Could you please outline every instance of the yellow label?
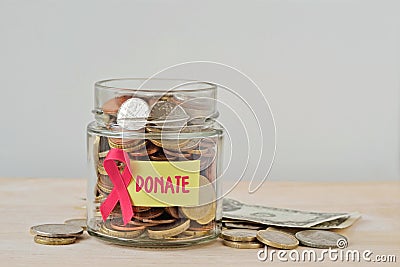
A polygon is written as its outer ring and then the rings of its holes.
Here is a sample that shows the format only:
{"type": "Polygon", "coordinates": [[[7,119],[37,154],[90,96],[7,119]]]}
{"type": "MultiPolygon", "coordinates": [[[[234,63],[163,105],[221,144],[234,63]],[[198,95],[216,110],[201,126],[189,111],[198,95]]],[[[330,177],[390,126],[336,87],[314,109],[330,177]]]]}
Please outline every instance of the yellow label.
{"type": "Polygon", "coordinates": [[[133,205],[138,206],[167,207],[165,206],[189,206],[198,205],[199,199],[199,182],[200,160],[191,160],[189,161],[131,161],[130,164],[132,172],[132,180],[127,189],[130,195],[133,205]]]}

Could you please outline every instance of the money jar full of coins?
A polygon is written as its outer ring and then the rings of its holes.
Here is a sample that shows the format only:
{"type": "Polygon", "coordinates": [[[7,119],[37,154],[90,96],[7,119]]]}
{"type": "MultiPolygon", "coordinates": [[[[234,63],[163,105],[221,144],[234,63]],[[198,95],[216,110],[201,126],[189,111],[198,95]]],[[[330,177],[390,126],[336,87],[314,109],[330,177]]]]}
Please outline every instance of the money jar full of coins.
{"type": "Polygon", "coordinates": [[[224,131],[216,121],[218,116],[217,105],[217,86],[209,83],[186,80],[162,79],[112,79],[95,83],[95,107],[93,111],[95,120],[87,126],[87,139],[89,174],[87,197],[87,227],[89,234],[116,244],[155,248],[188,246],[213,240],[219,235],[222,212],[220,197],[220,176],[222,143],[224,131]]]}

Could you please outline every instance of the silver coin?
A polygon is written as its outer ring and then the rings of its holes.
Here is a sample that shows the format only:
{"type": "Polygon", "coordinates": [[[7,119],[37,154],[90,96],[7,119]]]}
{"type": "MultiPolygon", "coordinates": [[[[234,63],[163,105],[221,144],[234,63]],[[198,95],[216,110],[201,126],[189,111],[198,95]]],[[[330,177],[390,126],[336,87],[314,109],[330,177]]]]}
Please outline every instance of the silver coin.
{"type": "Polygon", "coordinates": [[[138,130],[144,127],[147,121],[147,117],[149,116],[150,109],[147,103],[143,100],[139,98],[130,98],[123,103],[119,109],[117,116],[117,123],[123,128],[131,130],[138,130]]]}
{"type": "Polygon", "coordinates": [[[82,235],[83,231],[82,227],[74,225],[62,224],[44,224],[40,225],[32,226],[30,230],[32,234],[48,237],[64,237],[77,236],[82,235]]]}
{"type": "Polygon", "coordinates": [[[303,231],[297,232],[295,235],[302,245],[310,247],[326,249],[324,248],[336,248],[340,247],[338,245],[339,241],[344,240],[347,245],[347,238],[342,235],[333,232],[322,230],[305,230],[303,231]]]}
{"type": "Polygon", "coordinates": [[[69,225],[73,225],[81,227],[84,230],[86,230],[87,226],[87,220],[83,218],[78,218],[80,219],[76,218],[78,219],[70,219],[65,221],[64,223],[69,225]]]}
{"type": "Polygon", "coordinates": [[[179,126],[183,127],[187,120],[188,116],[185,111],[182,107],[173,103],[166,101],[157,101],[152,107],[150,113],[150,117],[157,125],[161,125],[169,127],[175,126],[175,127],[179,126]]]}

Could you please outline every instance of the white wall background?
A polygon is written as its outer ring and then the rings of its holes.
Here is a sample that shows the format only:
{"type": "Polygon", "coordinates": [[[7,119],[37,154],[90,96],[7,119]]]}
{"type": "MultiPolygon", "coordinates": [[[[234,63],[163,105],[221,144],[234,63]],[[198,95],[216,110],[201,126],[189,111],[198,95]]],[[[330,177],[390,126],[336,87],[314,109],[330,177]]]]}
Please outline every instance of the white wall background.
{"type": "Polygon", "coordinates": [[[331,1],[316,0],[278,1],[90,1],[0,0],[0,82],[1,86],[0,177],[86,177],[86,124],[92,120],[93,83],[98,80],[113,77],[148,76],[170,65],[193,60],[206,60],[220,62],[237,68],[253,78],[269,99],[278,126],[278,151],[271,178],[282,180],[399,180],[399,133],[400,1],[369,1],[365,0],[331,1]]]}

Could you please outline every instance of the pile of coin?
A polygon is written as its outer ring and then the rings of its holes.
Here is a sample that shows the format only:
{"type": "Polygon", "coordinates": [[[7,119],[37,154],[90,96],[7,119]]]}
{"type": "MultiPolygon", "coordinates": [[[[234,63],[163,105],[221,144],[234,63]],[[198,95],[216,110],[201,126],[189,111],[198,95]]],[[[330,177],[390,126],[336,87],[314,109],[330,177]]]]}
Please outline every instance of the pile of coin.
{"type": "Polygon", "coordinates": [[[295,249],[299,244],[310,247],[317,248],[344,248],[347,244],[347,238],[342,235],[332,232],[324,230],[298,230],[290,228],[283,228],[269,227],[264,230],[244,229],[226,228],[222,230],[220,236],[223,240],[223,244],[230,247],[242,249],[255,248],[259,248],[265,245],[279,249],[295,249]]]}
{"type": "Polygon", "coordinates": [[[65,245],[75,243],[77,237],[83,233],[83,227],[72,224],[64,224],[45,224],[33,226],[30,228],[30,232],[34,235],[34,241],[39,244],[46,245],[65,245]]]}
{"type": "MultiPolygon", "coordinates": [[[[97,180],[95,188],[95,203],[97,222],[92,228],[97,228],[99,233],[106,236],[128,239],[144,238],[170,240],[180,240],[193,239],[210,235],[215,235],[217,227],[215,220],[217,207],[216,198],[215,182],[217,174],[217,166],[216,162],[218,143],[217,137],[198,137],[182,138],[186,133],[201,132],[197,120],[195,125],[188,121],[187,111],[177,103],[177,98],[170,96],[164,96],[157,99],[120,96],[107,101],[103,106],[100,118],[109,130],[116,133],[116,137],[98,135],[94,137],[93,152],[94,163],[97,171],[97,180]],[[200,205],[188,207],[181,206],[159,207],[133,206],[134,215],[128,224],[124,225],[122,221],[122,213],[118,204],[106,221],[102,221],[99,207],[112,191],[114,186],[103,165],[104,160],[111,148],[121,149],[127,152],[131,160],[144,161],[181,161],[200,160],[199,191],[200,205]],[[134,138],[129,135],[133,131],[140,132],[145,134],[143,138],[134,138]]],[[[120,162],[118,166],[122,172],[125,166],[120,162]]]]}

